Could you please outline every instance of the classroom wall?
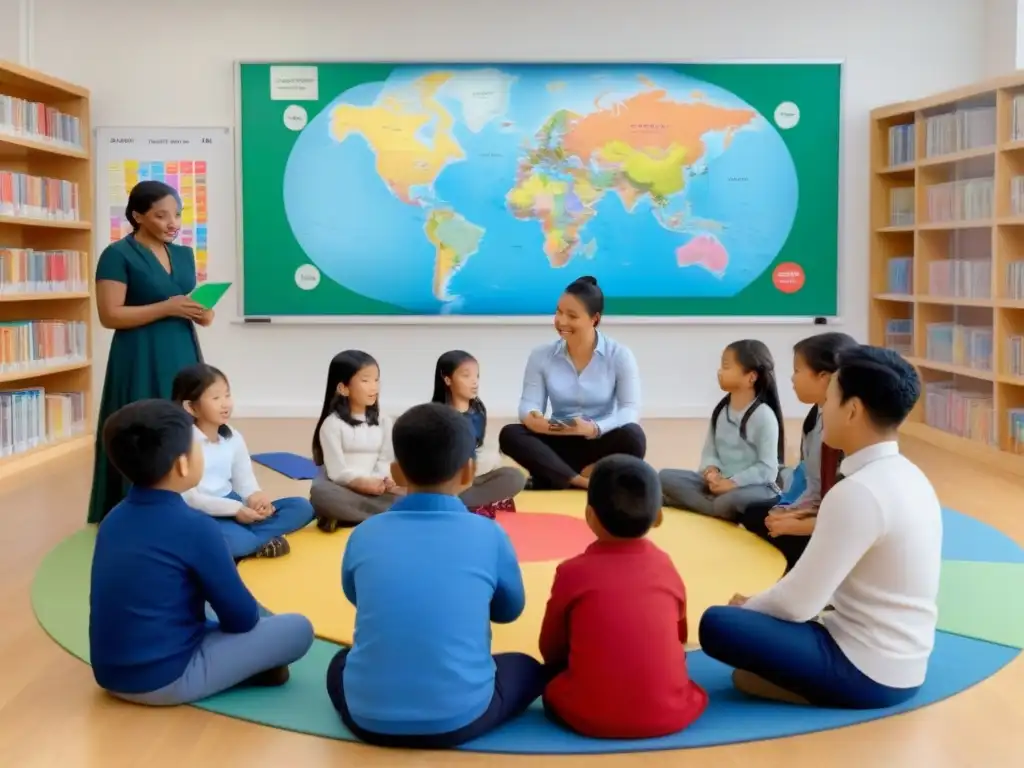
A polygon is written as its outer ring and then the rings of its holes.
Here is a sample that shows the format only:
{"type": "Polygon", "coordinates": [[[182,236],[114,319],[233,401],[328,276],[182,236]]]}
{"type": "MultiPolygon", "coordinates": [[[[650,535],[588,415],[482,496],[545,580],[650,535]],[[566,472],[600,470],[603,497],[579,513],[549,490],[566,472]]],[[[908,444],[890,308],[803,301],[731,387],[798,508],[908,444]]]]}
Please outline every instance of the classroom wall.
{"type": "MultiPolygon", "coordinates": [[[[696,60],[744,58],[845,59],[841,296],[842,328],[863,339],[867,326],[867,263],[868,113],[872,107],[975,81],[986,75],[987,4],[958,0],[864,0],[850,4],[812,0],[732,0],[728,3],[652,0],[631,6],[615,0],[520,0],[516,2],[379,0],[179,0],[173,3],[141,3],[136,0],[34,0],[34,66],[88,86],[93,92],[93,125],[124,126],[229,126],[234,118],[233,60],[269,58],[423,60],[696,60]]],[[[382,361],[383,407],[397,411],[429,396],[433,361],[440,352],[455,347],[469,349],[481,359],[483,396],[493,414],[513,413],[528,349],[553,337],[549,326],[395,326],[239,327],[224,308],[214,328],[201,332],[206,359],[224,368],[233,380],[239,415],[288,416],[313,414],[318,408],[327,364],[333,353],[348,347],[365,348],[382,361]]],[[[816,329],[783,324],[613,326],[607,331],[634,349],[644,376],[644,416],[705,416],[719,395],[714,374],[722,347],[732,339],[756,335],[770,345],[783,378],[789,375],[792,343],[816,329]]],[[[235,253],[214,254],[213,278],[234,275],[235,253]]],[[[97,347],[97,379],[101,380],[106,342],[103,334],[97,347]]],[[[803,410],[784,386],[784,405],[792,416],[803,410]]],[[[567,283],[580,270],[566,270],[567,283]]]]}
{"type": "Polygon", "coordinates": [[[0,60],[18,61],[20,53],[19,49],[20,37],[20,11],[19,0],[0,0],[0,60]]]}
{"type": "Polygon", "coordinates": [[[985,12],[986,20],[985,37],[986,41],[985,52],[985,77],[992,77],[1007,73],[1018,67],[1018,46],[1020,17],[1018,11],[1024,0],[985,0],[985,12]]]}

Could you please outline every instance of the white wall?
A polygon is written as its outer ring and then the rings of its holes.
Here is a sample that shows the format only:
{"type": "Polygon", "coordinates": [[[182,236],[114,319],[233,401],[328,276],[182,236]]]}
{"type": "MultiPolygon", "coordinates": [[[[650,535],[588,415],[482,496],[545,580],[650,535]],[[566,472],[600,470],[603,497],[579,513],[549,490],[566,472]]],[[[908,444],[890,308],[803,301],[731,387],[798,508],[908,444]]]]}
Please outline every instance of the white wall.
{"type": "Polygon", "coordinates": [[[19,47],[20,41],[20,0],[0,0],[0,60],[17,62],[20,55],[19,47]]]}
{"type": "Polygon", "coordinates": [[[985,77],[993,77],[1008,73],[1018,68],[1018,18],[1018,9],[1024,0],[985,0],[986,26],[985,77]]]}
{"type": "MultiPolygon", "coordinates": [[[[33,66],[92,88],[94,125],[149,126],[231,125],[233,118],[233,60],[271,58],[421,60],[688,60],[742,58],[843,58],[846,62],[844,89],[841,300],[844,328],[860,338],[866,334],[868,111],[875,106],[979,80],[986,71],[986,5],[962,0],[860,0],[855,4],[813,0],[732,0],[728,3],[655,0],[629,6],[618,0],[432,0],[179,0],[169,4],[128,0],[35,0],[33,66]]],[[[390,409],[405,407],[429,396],[432,364],[439,353],[454,346],[470,350],[482,360],[484,397],[495,415],[513,412],[528,349],[552,337],[549,327],[386,326],[238,327],[221,311],[216,328],[203,333],[204,353],[232,377],[240,415],[306,415],[318,409],[327,363],[334,353],[349,346],[367,349],[381,360],[384,406],[390,409]]],[[[783,374],[789,373],[791,344],[814,329],[789,325],[641,326],[608,329],[635,351],[645,379],[644,416],[705,415],[718,394],[713,374],[723,345],[736,338],[755,335],[771,345],[783,374]]],[[[233,276],[235,253],[213,255],[221,275],[233,276]]],[[[794,415],[801,411],[787,390],[786,409],[794,415]]]]}

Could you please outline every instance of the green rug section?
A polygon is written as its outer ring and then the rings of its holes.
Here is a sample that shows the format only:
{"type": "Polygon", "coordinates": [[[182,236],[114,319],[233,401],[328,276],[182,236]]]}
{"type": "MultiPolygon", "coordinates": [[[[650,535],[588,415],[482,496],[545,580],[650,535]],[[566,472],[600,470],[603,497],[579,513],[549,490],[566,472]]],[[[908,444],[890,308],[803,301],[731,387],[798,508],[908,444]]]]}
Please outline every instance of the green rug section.
{"type": "Polygon", "coordinates": [[[37,571],[31,587],[31,601],[37,620],[50,637],[71,654],[89,663],[89,601],[91,564],[97,528],[91,527],[75,533],[62,541],[46,555],[37,571]]]}
{"type": "Polygon", "coordinates": [[[939,600],[938,628],[944,631],[1011,647],[1024,648],[1024,613],[1021,609],[1021,596],[1024,592],[1024,563],[995,563],[964,561],[944,561],[942,565],[939,600]]]}

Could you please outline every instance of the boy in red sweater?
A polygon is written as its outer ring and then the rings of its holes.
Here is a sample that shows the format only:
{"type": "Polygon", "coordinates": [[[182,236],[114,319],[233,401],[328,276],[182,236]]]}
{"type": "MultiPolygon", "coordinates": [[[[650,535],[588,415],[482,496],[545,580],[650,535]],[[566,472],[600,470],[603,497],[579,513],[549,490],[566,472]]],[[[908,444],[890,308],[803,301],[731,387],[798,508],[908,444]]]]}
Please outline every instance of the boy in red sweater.
{"type": "Polygon", "coordinates": [[[668,555],[645,538],[649,529],[661,523],[662,492],[656,470],[638,458],[615,454],[596,463],[591,474],[587,499],[586,520],[598,539],[583,553],[558,566],[541,631],[540,650],[546,665],[556,671],[543,696],[548,717],[581,734],[601,738],[652,738],[683,730],[705,710],[708,694],[689,679],[683,645],[687,639],[685,588],[668,555]]]}

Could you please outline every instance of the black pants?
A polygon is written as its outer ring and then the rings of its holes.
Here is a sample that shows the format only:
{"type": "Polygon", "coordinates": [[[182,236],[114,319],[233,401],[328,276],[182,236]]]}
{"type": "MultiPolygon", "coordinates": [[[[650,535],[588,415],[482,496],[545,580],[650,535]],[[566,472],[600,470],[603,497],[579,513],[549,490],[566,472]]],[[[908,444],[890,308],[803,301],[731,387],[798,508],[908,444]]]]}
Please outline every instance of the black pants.
{"type": "Polygon", "coordinates": [[[744,528],[770,543],[784,555],[786,562],[786,574],[792,569],[805,550],[810,538],[809,536],[790,536],[786,535],[775,537],[770,536],[766,526],[766,519],[770,511],[776,505],[773,503],[755,503],[747,506],[740,520],[744,528]]]}
{"type": "Polygon", "coordinates": [[[344,670],[349,649],[342,649],[334,657],[329,665],[326,682],[328,694],[346,727],[361,741],[375,746],[417,749],[444,749],[453,748],[479,737],[523,713],[543,692],[549,677],[543,665],[528,655],[520,653],[495,654],[495,690],[488,709],[476,720],[457,730],[440,734],[406,735],[381,734],[365,731],[353,721],[345,697],[343,683],[344,670]]]}
{"type": "Polygon", "coordinates": [[[558,490],[568,488],[572,478],[578,475],[586,467],[607,456],[615,454],[628,454],[644,459],[646,451],[646,435],[638,424],[630,423],[591,439],[579,436],[563,436],[534,433],[522,424],[514,424],[503,427],[499,434],[499,445],[502,452],[526,470],[533,480],[533,488],[539,490],[549,489],[558,490]]]}

